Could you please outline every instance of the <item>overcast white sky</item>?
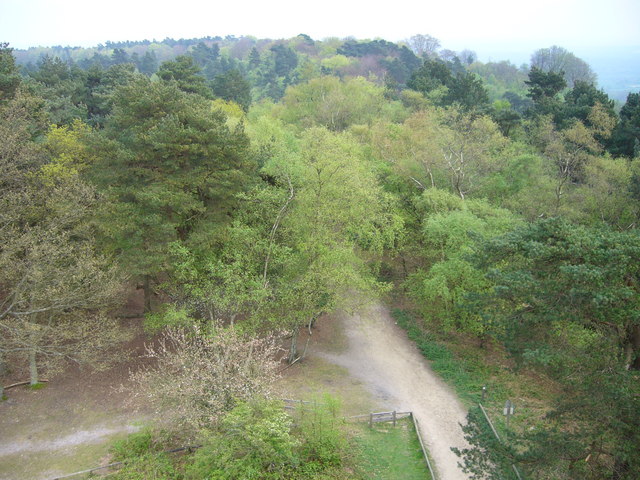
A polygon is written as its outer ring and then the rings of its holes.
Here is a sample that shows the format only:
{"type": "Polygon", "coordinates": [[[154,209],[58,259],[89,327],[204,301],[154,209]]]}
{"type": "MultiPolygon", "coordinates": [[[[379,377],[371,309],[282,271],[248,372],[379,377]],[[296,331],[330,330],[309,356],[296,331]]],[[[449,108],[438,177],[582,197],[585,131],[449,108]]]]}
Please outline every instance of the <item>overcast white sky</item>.
{"type": "Polygon", "coordinates": [[[456,50],[464,48],[532,51],[538,48],[560,45],[573,51],[593,47],[640,46],[640,0],[443,0],[436,2],[425,0],[404,1],[318,0],[314,1],[272,0],[216,1],[178,0],[168,1],[134,0],[0,0],[0,41],[8,41],[13,48],[60,45],[91,46],[108,41],[199,37],[203,36],[250,35],[261,38],[288,38],[303,32],[318,40],[330,36],[354,36],[359,39],[380,37],[392,41],[405,39],[416,33],[429,34],[439,39],[444,47],[456,50]]]}

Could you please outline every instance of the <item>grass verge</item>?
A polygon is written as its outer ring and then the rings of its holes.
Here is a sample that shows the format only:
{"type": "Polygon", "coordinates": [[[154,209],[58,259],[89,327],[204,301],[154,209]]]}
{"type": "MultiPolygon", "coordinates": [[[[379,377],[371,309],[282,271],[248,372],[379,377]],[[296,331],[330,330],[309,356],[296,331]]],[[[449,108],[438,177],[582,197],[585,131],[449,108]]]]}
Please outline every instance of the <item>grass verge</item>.
{"type": "Polygon", "coordinates": [[[386,480],[428,480],[432,478],[427,467],[413,424],[409,418],[398,420],[398,426],[394,427],[390,424],[376,424],[372,429],[365,424],[354,426],[354,439],[359,449],[359,459],[358,464],[361,471],[362,478],[386,480]]]}
{"type": "Polygon", "coordinates": [[[455,389],[457,394],[467,405],[476,404],[481,400],[483,385],[495,397],[507,397],[512,393],[508,385],[496,378],[496,368],[484,363],[475,355],[464,356],[456,355],[447,345],[440,341],[432,334],[421,328],[415,318],[405,310],[393,309],[391,312],[393,317],[402,328],[406,330],[409,338],[414,341],[417,347],[426,358],[431,361],[431,367],[441,378],[455,389]]]}
{"type": "Polygon", "coordinates": [[[501,435],[506,435],[510,432],[531,428],[543,423],[551,398],[555,393],[556,385],[547,378],[522,368],[518,369],[511,367],[504,353],[482,349],[470,342],[441,338],[426,330],[420,319],[408,311],[400,309],[392,309],[392,316],[402,328],[406,330],[409,338],[414,341],[418,349],[430,362],[431,368],[446,382],[454,388],[459,397],[468,408],[475,407],[481,402],[488,413],[494,426],[501,435]],[[503,413],[504,404],[507,398],[517,405],[516,415],[511,418],[511,426],[507,427],[503,413]],[[482,400],[482,386],[487,386],[487,396],[482,400]]]}

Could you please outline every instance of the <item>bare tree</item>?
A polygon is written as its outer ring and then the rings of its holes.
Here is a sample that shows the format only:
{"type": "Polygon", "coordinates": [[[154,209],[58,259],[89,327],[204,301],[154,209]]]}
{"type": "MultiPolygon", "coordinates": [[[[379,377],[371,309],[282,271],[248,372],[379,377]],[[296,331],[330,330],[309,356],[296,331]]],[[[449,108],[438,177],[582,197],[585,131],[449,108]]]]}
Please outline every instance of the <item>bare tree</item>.
{"type": "Polygon", "coordinates": [[[587,63],[562,47],[557,46],[553,46],[548,48],[540,49],[533,53],[531,59],[531,68],[535,67],[545,72],[563,73],[565,80],[570,87],[574,86],[576,81],[583,81],[590,84],[594,84],[597,79],[596,75],[587,63]]]}
{"type": "Polygon", "coordinates": [[[452,188],[457,195],[464,199],[466,194],[477,187],[478,181],[491,170],[498,168],[496,154],[505,146],[505,139],[500,133],[496,124],[487,117],[477,117],[455,109],[451,109],[444,114],[443,124],[440,130],[440,146],[445,165],[448,169],[452,188]]]}
{"type": "Polygon", "coordinates": [[[407,43],[413,52],[417,55],[423,57],[433,57],[437,56],[437,51],[441,45],[439,40],[430,35],[417,34],[411,37],[407,40],[407,43]]]}
{"type": "Polygon", "coordinates": [[[135,389],[135,396],[146,400],[154,407],[163,425],[186,436],[194,434],[201,428],[215,424],[223,413],[229,411],[239,402],[257,396],[269,396],[271,384],[277,376],[277,355],[279,349],[274,335],[263,338],[246,338],[234,328],[224,328],[215,324],[207,330],[196,326],[185,329],[168,329],[157,345],[147,345],[146,357],[155,360],[155,365],[142,369],[131,376],[135,389]]]}

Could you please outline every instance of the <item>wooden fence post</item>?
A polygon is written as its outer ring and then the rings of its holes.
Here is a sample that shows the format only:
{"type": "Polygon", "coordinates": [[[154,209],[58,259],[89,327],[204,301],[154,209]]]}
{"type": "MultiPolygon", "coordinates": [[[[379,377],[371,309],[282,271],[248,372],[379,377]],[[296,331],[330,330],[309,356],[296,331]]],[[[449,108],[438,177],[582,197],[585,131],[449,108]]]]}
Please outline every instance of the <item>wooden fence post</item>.
{"type": "Polygon", "coordinates": [[[397,418],[396,411],[395,409],[392,414],[393,423],[393,427],[396,427],[396,422],[397,418]]]}
{"type": "Polygon", "coordinates": [[[373,412],[370,412],[369,424],[370,428],[373,428],[373,412]]]}

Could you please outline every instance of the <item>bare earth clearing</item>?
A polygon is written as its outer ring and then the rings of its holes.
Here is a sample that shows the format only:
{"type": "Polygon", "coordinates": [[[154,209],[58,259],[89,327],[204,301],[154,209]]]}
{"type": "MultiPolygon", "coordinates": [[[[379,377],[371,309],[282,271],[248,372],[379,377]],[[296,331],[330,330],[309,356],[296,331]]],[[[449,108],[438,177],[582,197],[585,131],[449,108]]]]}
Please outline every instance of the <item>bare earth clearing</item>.
{"type": "MultiPolygon", "coordinates": [[[[343,398],[347,415],[395,409],[413,411],[420,422],[422,432],[441,480],[455,480],[468,478],[457,468],[457,458],[450,450],[451,446],[465,447],[459,423],[465,422],[466,412],[453,393],[430,369],[427,363],[399,327],[395,325],[386,308],[377,304],[358,315],[339,314],[322,318],[310,338],[308,358],[286,370],[277,389],[294,398],[309,398],[316,394],[327,392],[343,398]]],[[[139,428],[145,416],[132,410],[126,402],[127,395],[115,389],[127,381],[130,364],[122,364],[111,371],[90,375],[74,368],[55,379],[43,390],[31,391],[21,386],[7,392],[10,400],[0,403],[0,480],[43,480],[107,463],[109,446],[113,440],[139,428]]],[[[128,347],[140,351],[145,338],[139,335],[128,347]]],[[[305,345],[307,338],[300,338],[300,344],[305,345]]]]}
{"type": "MultiPolygon", "coordinates": [[[[0,480],[34,480],[47,479],[107,463],[109,446],[113,440],[139,429],[145,417],[142,413],[134,411],[125,401],[127,397],[116,389],[128,381],[130,363],[122,363],[107,371],[92,373],[72,367],[62,375],[52,378],[44,389],[33,391],[25,387],[18,387],[7,391],[8,400],[0,403],[0,480]]],[[[143,335],[138,337],[123,347],[128,350],[141,351],[144,340],[143,335]]]]}
{"type": "Polygon", "coordinates": [[[342,353],[328,353],[320,351],[314,353],[329,361],[348,369],[349,374],[361,380],[368,389],[377,397],[375,403],[385,410],[413,411],[417,419],[435,465],[440,480],[460,480],[469,478],[457,467],[458,457],[449,449],[453,447],[464,448],[466,444],[459,424],[466,423],[466,411],[453,392],[430,368],[424,358],[407,338],[405,332],[397,326],[384,306],[377,304],[358,315],[340,314],[339,324],[347,338],[347,347],[342,353]]]}

